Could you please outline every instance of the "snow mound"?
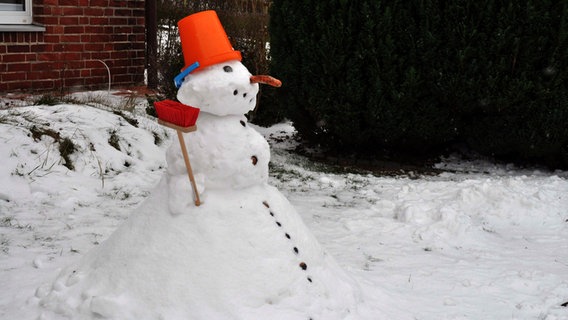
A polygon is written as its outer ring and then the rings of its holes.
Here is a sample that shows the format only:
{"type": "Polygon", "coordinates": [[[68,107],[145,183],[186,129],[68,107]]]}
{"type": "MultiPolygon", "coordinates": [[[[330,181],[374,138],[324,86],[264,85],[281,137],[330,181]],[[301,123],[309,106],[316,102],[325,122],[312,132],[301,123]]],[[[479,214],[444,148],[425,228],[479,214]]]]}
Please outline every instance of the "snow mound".
{"type": "Polygon", "coordinates": [[[123,225],[104,243],[78,262],[65,269],[51,287],[40,289],[37,294],[41,304],[60,315],[76,318],[78,312],[83,318],[147,319],[346,319],[348,315],[357,313],[357,305],[361,303],[356,283],[323,251],[286,199],[267,186],[253,187],[239,191],[210,194],[205,204],[182,215],[170,215],[165,200],[168,191],[165,178],[133,217],[123,225]]]}

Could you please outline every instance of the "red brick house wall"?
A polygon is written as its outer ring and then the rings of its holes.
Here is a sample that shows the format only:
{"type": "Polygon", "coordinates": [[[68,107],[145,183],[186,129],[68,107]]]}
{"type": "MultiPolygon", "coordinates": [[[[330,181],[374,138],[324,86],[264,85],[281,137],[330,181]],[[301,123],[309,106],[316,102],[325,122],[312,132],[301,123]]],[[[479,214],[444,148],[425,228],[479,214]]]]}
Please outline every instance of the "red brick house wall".
{"type": "Polygon", "coordinates": [[[127,86],[141,84],[144,80],[145,56],[145,21],[144,0],[33,0],[33,22],[45,26],[45,32],[0,32],[0,92],[21,90],[28,91],[36,91],[107,88],[108,84],[108,73],[105,64],[110,68],[112,86],[127,86]]]}

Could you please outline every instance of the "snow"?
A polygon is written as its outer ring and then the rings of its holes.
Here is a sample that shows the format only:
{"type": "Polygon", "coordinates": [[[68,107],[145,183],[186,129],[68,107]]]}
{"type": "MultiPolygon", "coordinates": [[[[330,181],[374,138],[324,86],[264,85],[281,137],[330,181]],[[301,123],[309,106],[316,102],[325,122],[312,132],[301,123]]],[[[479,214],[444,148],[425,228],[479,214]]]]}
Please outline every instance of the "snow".
{"type": "MultiPolygon", "coordinates": [[[[322,248],[347,273],[345,283],[355,282],[361,290],[357,317],[344,315],[351,319],[568,319],[568,308],[562,306],[568,299],[568,172],[524,169],[475,161],[465,162],[452,158],[436,165],[446,172],[432,176],[378,176],[343,172],[310,161],[291,152],[294,147],[294,129],[288,122],[268,128],[255,127],[271,144],[269,183],[285,195],[276,203],[289,201],[322,248]]],[[[67,279],[67,284],[57,284],[59,272],[75,265],[91,252],[98,250],[115,231],[127,225],[128,217],[151,211],[142,205],[166,190],[160,187],[166,173],[166,150],[177,143],[174,132],[137,113],[138,127],[134,127],[119,115],[91,106],[66,104],[54,106],[27,106],[0,111],[0,287],[0,319],[36,319],[44,310],[38,302],[56,286],[80,283],[82,275],[67,279]],[[34,141],[29,129],[34,125],[39,128],[49,128],[72,140],[79,149],[70,155],[76,170],[66,168],[58,150],[60,144],[46,134],[34,141]],[[119,151],[108,143],[113,133],[119,138],[119,151]]],[[[168,219],[182,218],[179,232],[187,232],[217,218],[218,229],[237,232],[230,246],[214,245],[222,254],[238,260],[253,250],[243,244],[255,239],[242,236],[251,225],[242,223],[233,215],[222,216],[224,206],[244,197],[242,191],[211,193],[205,187],[205,202],[219,207],[217,215],[201,216],[198,209],[168,219]]],[[[249,304],[259,293],[237,293],[238,276],[249,277],[250,269],[236,270],[229,265],[219,266],[224,272],[214,271],[203,253],[203,276],[224,275],[218,282],[202,282],[200,290],[189,290],[211,304],[197,311],[224,319],[223,306],[212,303],[220,290],[227,289],[222,300],[234,303],[229,308],[248,314],[263,314],[266,305],[249,304]]],[[[116,313],[112,306],[136,312],[139,302],[126,295],[111,301],[93,300],[90,305],[102,315],[116,313]]],[[[268,266],[278,264],[283,276],[291,276],[280,265],[297,263],[293,255],[263,251],[264,256],[254,258],[268,266]]],[[[159,292],[172,279],[180,279],[165,272],[129,282],[143,287],[152,276],[165,285],[153,289],[159,292]]],[[[306,304],[306,296],[299,295],[300,299],[289,299],[285,306],[298,313],[318,306],[306,304]]],[[[276,274],[264,294],[287,280],[276,274]]],[[[175,251],[177,247],[199,251],[199,247],[178,243],[167,249],[175,251]]],[[[162,224],[154,220],[144,228],[160,230],[162,224]]],[[[302,289],[287,287],[288,292],[310,293],[302,289]]],[[[254,202],[260,200],[261,191],[255,190],[254,202]]],[[[166,272],[171,267],[157,259],[166,272]]],[[[140,269],[155,270],[147,265],[138,265],[140,269]]],[[[168,319],[176,319],[176,314],[170,313],[168,319]]],[[[256,219],[270,219],[268,214],[256,219]]],[[[196,279],[188,274],[182,279],[196,279]]]]}

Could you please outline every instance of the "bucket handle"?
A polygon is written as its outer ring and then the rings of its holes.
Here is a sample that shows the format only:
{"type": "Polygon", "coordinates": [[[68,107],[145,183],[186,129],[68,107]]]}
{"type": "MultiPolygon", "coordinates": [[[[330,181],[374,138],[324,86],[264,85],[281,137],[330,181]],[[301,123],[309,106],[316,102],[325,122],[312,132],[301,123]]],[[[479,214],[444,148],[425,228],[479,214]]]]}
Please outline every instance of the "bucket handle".
{"type": "Polygon", "coordinates": [[[185,77],[190,73],[199,67],[199,62],[195,62],[184,70],[174,78],[174,83],[176,87],[176,88],[180,88],[182,84],[185,77]]]}

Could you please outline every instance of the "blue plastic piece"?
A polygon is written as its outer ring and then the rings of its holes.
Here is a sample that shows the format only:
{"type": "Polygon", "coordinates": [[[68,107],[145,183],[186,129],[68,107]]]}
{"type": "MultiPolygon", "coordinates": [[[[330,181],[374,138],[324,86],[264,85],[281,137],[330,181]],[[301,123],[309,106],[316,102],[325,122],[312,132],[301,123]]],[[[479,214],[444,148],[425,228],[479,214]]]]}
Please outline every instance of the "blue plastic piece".
{"type": "Polygon", "coordinates": [[[174,78],[174,81],[176,88],[180,88],[183,82],[185,77],[190,73],[199,67],[199,62],[195,62],[184,70],[174,78]]]}

